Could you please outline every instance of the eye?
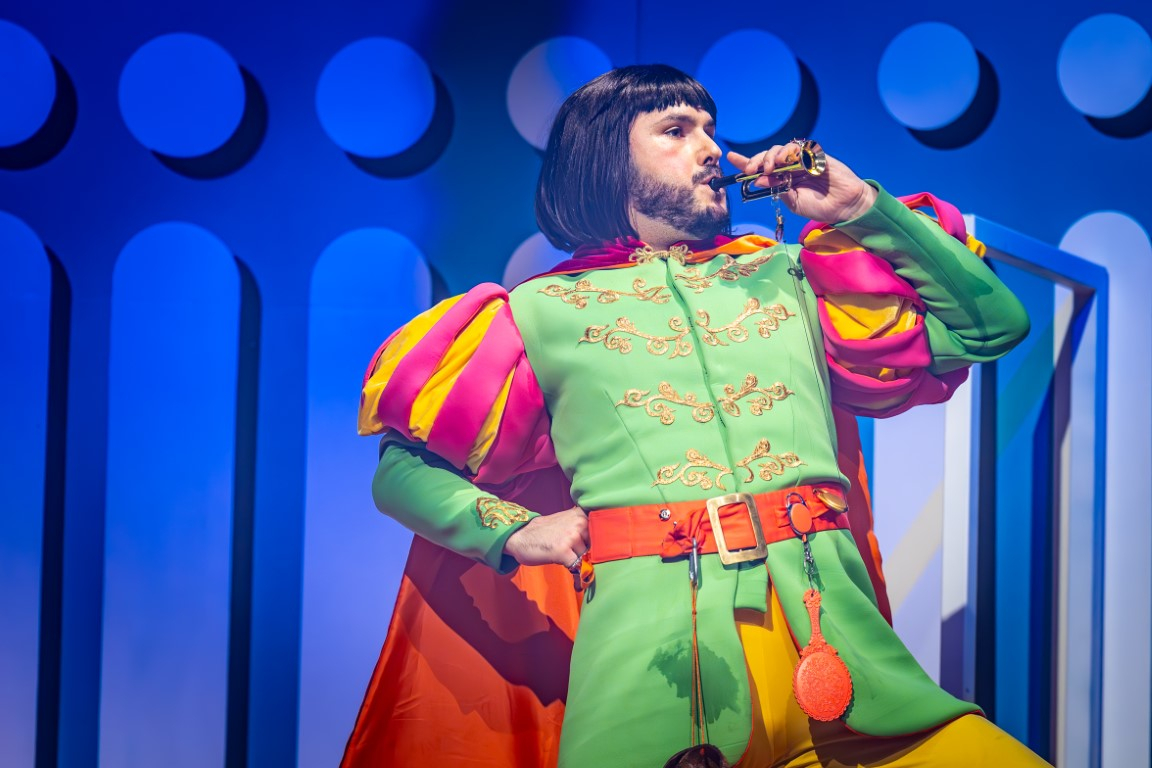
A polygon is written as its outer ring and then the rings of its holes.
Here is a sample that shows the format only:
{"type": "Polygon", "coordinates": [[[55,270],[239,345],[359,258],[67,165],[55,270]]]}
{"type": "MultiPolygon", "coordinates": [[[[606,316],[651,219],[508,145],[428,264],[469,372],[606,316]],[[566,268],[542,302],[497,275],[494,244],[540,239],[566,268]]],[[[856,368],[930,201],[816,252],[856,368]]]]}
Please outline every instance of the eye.
{"type": "Polygon", "coordinates": [[[681,127],[675,126],[665,131],[665,135],[671,136],[677,138],[682,137],[683,131],[681,127]]]}

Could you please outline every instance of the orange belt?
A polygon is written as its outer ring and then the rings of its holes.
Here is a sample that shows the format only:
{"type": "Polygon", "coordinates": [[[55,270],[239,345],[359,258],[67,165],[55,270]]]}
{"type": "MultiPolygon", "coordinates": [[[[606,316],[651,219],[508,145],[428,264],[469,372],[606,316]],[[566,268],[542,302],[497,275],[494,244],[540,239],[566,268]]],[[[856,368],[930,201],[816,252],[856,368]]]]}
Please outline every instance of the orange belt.
{"type": "Polygon", "coordinates": [[[765,558],[767,544],[817,531],[848,528],[846,496],[838,484],[820,484],[796,487],[760,494],[737,493],[696,501],[641,505],[591,511],[589,518],[590,549],[588,559],[594,563],[658,554],[666,558],[690,554],[695,539],[698,553],[718,553],[725,564],[765,558]]]}

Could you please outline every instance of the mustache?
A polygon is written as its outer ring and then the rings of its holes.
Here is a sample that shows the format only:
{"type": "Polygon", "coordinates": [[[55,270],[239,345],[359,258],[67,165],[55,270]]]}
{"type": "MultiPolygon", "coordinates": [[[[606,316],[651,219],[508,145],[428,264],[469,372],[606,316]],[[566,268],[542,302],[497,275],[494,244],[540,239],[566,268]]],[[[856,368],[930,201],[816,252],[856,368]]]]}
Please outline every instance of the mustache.
{"type": "Polygon", "coordinates": [[[722,174],[721,170],[715,166],[711,166],[700,171],[693,175],[692,180],[693,185],[700,184],[713,178],[720,178],[722,174]]]}

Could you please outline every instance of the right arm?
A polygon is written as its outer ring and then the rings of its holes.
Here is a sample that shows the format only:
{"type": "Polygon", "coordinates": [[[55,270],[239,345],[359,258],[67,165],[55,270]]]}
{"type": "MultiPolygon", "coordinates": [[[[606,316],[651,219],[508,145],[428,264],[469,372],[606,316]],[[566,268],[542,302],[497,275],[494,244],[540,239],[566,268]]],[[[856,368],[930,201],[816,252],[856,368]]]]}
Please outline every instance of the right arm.
{"type": "Polygon", "coordinates": [[[588,549],[587,517],[578,506],[548,515],[541,515],[522,506],[483,492],[442,459],[419,447],[394,442],[386,446],[373,480],[373,498],[379,509],[425,539],[505,573],[514,569],[517,564],[536,565],[553,563],[567,566],[588,549]]]}
{"type": "Polygon", "coordinates": [[[488,284],[436,305],[390,336],[373,357],[364,380],[359,417],[360,434],[388,434],[373,483],[373,497],[379,509],[424,538],[505,573],[521,564],[559,563],[566,566],[587,549],[586,518],[578,508],[544,516],[476,486],[501,484],[521,474],[555,465],[543,398],[527,360],[502,287],[488,284]]]}

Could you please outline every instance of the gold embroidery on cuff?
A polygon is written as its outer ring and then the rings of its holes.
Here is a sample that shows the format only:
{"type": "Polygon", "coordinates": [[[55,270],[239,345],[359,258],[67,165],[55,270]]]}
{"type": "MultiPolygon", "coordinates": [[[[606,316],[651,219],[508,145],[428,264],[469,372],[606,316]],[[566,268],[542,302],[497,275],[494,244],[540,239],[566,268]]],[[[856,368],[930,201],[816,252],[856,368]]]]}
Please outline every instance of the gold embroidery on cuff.
{"type": "Polygon", "coordinates": [[[561,298],[563,302],[572,305],[578,309],[586,308],[590,299],[582,294],[596,294],[596,301],[601,304],[608,304],[616,302],[622,297],[631,297],[657,304],[667,303],[671,297],[668,287],[663,285],[648,287],[644,279],[638,278],[632,282],[632,292],[596,287],[587,279],[580,279],[570,289],[558,284],[551,284],[537,292],[553,297],[561,298]]]}
{"type": "Polygon", "coordinates": [[[761,266],[769,261],[774,256],[772,251],[748,262],[739,262],[730,255],[725,254],[723,264],[714,272],[705,276],[701,274],[700,267],[690,267],[674,278],[682,281],[697,294],[701,293],[707,288],[712,287],[714,278],[731,282],[736,281],[743,277],[748,277],[756,273],[761,266]]]}
{"type": "Polygon", "coordinates": [[[645,348],[651,354],[662,356],[671,349],[670,359],[690,355],[693,350],[692,343],[685,338],[691,330],[681,317],[672,317],[667,324],[674,334],[669,336],[662,336],[647,334],[639,331],[631,320],[626,317],[617,318],[615,329],[605,325],[587,326],[584,336],[577,343],[604,343],[606,349],[618,350],[622,354],[628,354],[632,349],[632,343],[628,336],[633,336],[646,339],[645,348]]]}
{"type": "Polygon", "coordinates": [[[710,328],[711,318],[705,310],[697,310],[698,319],[696,323],[702,330],[702,341],[712,346],[726,346],[728,341],[739,343],[749,340],[749,331],[741,324],[748,318],[757,315],[762,315],[763,319],[756,321],[759,335],[767,340],[779,327],[781,322],[795,315],[779,303],[762,307],[758,299],[750,298],[746,303],[742,312],[730,323],[714,328],[710,328]]]}
{"type": "Polygon", "coordinates": [[[769,442],[766,438],[759,441],[751,454],[736,464],[749,473],[746,481],[751,481],[757,473],[763,481],[770,481],[776,476],[782,476],[787,469],[796,468],[805,464],[794,452],[788,452],[776,454],[771,453],[771,447],[769,442]],[[760,459],[768,459],[759,465],[759,472],[755,473],[749,465],[760,459]]]}
{"type": "Polygon", "coordinates": [[[713,403],[698,401],[695,394],[688,392],[682,398],[669,382],[661,382],[658,388],[658,394],[649,396],[650,390],[630,389],[625,392],[624,398],[615,404],[618,407],[622,405],[629,407],[643,407],[647,415],[659,418],[662,424],[669,425],[675,422],[675,411],[666,404],[666,402],[685,406],[692,408],[692,416],[697,422],[706,423],[713,418],[715,411],[713,403]]]}
{"type": "Polygon", "coordinates": [[[529,510],[514,503],[506,502],[494,497],[482,497],[476,500],[476,509],[482,526],[495,530],[500,524],[508,525],[529,520],[531,515],[529,510]]]}
{"type": "Polygon", "coordinates": [[[695,449],[690,449],[685,452],[686,463],[678,463],[661,467],[658,471],[656,479],[652,485],[669,485],[678,481],[687,486],[698,486],[703,490],[709,490],[714,486],[722,490],[727,490],[721,481],[724,476],[733,474],[731,469],[723,465],[714,462],[695,449]],[[719,474],[713,479],[705,469],[719,470],[719,474]]]}
{"type": "Polygon", "coordinates": [[[728,384],[724,386],[725,397],[719,398],[719,402],[724,411],[735,418],[741,415],[741,410],[737,401],[755,393],[757,396],[750,399],[747,404],[751,413],[757,416],[762,415],[766,410],[771,410],[775,402],[782,400],[795,393],[786,387],[781,381],[765,388],[759,387],[758,378],[749,372],[746,376],[740,389],[736,389],[734,385],[728,384]]]}
{"type": "Polygon", "coordinates": [[[690,254],[688,245],[673,245],[669,250],[656,250],[648,245],[638,248],[629,256],[629,260],[641,265],[649,263],[657,259],[674,260],[683,265],[690,254]]]}

